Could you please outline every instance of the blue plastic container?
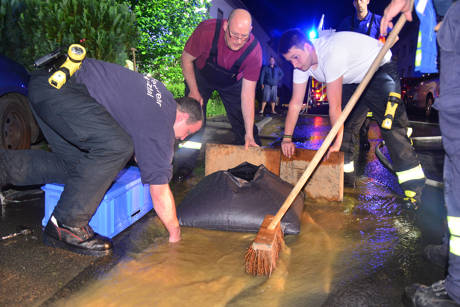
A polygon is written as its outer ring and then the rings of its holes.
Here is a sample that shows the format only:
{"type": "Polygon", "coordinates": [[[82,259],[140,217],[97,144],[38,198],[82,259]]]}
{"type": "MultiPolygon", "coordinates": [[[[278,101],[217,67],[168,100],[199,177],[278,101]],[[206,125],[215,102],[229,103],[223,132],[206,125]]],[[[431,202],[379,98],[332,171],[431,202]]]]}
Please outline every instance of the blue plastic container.
{"type": "MultiPolygon", "coordinates": [[[[143,185],[141,181],[139,169],[136,167],[130,167],[121,171],[118,175],[114,183],[106,193],[96,212],[91,219],[89,224],[96,233],[111,238],[115,236],[138,220],[153,208],[149,190],[149,185],[143,185]]],[[[47,184],[41,188],[45,191],[45,213],[41,224],[45,227],[57,203],[64,188],[63,184],[47,184]]]]}

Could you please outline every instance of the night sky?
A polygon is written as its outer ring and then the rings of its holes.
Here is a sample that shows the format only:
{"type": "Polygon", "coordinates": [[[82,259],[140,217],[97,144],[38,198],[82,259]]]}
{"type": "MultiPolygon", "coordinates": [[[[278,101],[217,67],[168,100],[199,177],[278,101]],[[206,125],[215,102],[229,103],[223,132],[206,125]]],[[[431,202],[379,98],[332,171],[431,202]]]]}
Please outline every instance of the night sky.
{"type": "MultiPolygon", "coordinates": [[[[274,38],[280,36],[282,32],[290,28],[298,27],[306,31],[318,25],[322,14],[325,14],[324,29],[336,28],[343,18],[354,13],[353,0],[318,0],[314,1],[290,0],[242,0],[242,1],[268,34],[274,38]]],[[[384,9],[391,0],[371,0],[367,8],[377,14],[382,15],[384,9]]]]}

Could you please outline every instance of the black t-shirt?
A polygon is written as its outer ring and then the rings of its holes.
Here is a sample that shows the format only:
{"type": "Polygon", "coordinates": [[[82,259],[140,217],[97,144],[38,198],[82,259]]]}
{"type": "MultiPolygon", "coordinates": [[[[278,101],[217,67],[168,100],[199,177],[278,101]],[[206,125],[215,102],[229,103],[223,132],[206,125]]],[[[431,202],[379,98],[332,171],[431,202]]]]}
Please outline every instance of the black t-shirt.
{"type": "Polygon", "coordinates": [[[119,65],[105,62],[90,58],[86,58],[76,74],[76,81],[84,84],[92,97],[105,107],[112,116],[131,137],[133,141],[135,156],[140,169],[143,184],[167,184],[172,176],[172,161],[175,141],[173,127],[175,119],[177,105],[172,95],[161,82],[132,71],[119,65]]]}

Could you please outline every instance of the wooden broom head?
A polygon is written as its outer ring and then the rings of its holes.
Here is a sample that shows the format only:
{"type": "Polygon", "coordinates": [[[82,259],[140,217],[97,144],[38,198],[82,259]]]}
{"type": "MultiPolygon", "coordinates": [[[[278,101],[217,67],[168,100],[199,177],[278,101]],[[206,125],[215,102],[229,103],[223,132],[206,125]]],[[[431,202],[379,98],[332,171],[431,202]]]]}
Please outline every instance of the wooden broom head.
{"type": "Polygon", "coordinates": [[[268,229],[268,226],[273,218],[273,215],[267,215],[264,219],[257,235],[254,241],[248,249],[245,256],[245,269],[248,274],[257,275],[271,275],[272,271],[276,268],[276,263],[279,256],[279,253],[284,243],[283,232],[282,232],[280,223],[279,222],[273,230],[268,229]]]}

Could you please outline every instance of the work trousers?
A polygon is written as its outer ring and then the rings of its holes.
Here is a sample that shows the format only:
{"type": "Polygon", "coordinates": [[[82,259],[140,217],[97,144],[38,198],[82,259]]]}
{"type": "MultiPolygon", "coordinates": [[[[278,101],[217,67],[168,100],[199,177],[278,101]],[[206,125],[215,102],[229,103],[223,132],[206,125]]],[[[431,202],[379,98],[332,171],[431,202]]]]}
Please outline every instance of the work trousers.
{"type": "Polygon", "coordinates": [[[460,240],[459,226],[460,222],[460,133],[460,124],[459,120],[460,116],[460,109],[458,113],[445,112],[441,110],[439,113],[439,119],[445,151],[444,168],[444,197],[447,209],[448,224],[450,232],[450,249],[448,267],[448,273],[446,287],[450,296],[460,303],[460,253],[458,240],[460,240]]]}
{"type": "Polygon", "coordinates": [[[62,193],[53,214],[59,222],[74,227],[80,227],[87,225],[114,179],[121,169],[126,165],[133,153],[133,145],[130,137],[111,116],[105,108],[90,96],[85,86],[77,83],[72,77],[59,91],[48,84],[49,73],[37,73],[31,77],[29,85],[29,97],[34,115],[52,151],[36,150],[2,151],[0,157],[1,163],[6,169],[8,183],[19,186],[52,183],[60,183],[65,185],[62,193]]]}
{"type": "MultiPolygon", "coordinates": [[[[224,106],[235,137],[235,145],[244,145],[246,132],[242,113],[241,102],[242,79],[230,86],[221,88],[211,85],[201,74],[198,69],[195,68],[195,75],[199,91],[203,99],[203,105],[204,121],[201,129],[187,140],[196,143],[201,144],[205,129],[206,121],[206,110],[208,101],[213,91],[216,90],[219,94],[222,100],[224,106]]],[[[200,152],[200,149],[186,148],[180,148],[175,152],[174,161],[174,165],[175,169],[183,167],[190,169],[194,168],[200,152]]],[[[260,145],[261,144],[258,133],[257,127],[254,124],[253,129],[253,134],[255,142],[260,145]]],[[[186,83],[185,95],[189,95],[189,89],[186,83]]]]}
{"type": "Polygon", "coordinates": [[[460,119],[460,87],[459,83],[460,73],[460,54],[458,48],[460,41],[460,2],[456,1],[451,5],[445,16],[437,37],[440,53],[440,97],[435,101],[435,106],[439,111],[439,121],[441,130],[443,147],[445,151],[444,170],[444,197],[447,210],[447,222],[449,230],[449,251],[448,274],[446,280],[446,288],[450,297],[460,304],[460,119]]]}
{"type": "MultiPolygon", "coordinates": [[[[380,128],[385,116],[385,112],[390,92],[400,93],[400,83],[395,63],[390,62],[380,67],[371,80],[353,109],[344,124],[344,132],[342,145],[340,150],[344,152],[346,164],[357,159],[358,155],[356,151],[359,147],[359,131],[366,119],[368,110],[373,113],[373,117],[377,122],[380,128]]],[[[420,163],[414,150],[406,133],[408,122],[406,111],[403,103],[399,103],[393,119],[391,129],[387,129],[381,128],[380,130],[391,158],[393,167],[396,172],[408,170],[417,167],[420,163]]],[[[402,190],[411,190],[419,193],[424,184],[424,179],[410,180],[401,184],[402,190]]],[[[343,109],[359,84],[343,84],[342,107],[343,109]]]]}

